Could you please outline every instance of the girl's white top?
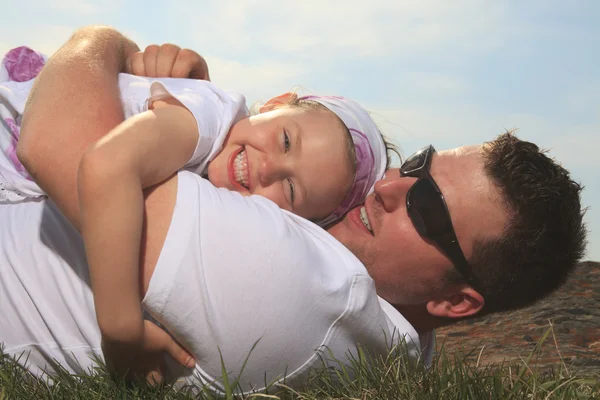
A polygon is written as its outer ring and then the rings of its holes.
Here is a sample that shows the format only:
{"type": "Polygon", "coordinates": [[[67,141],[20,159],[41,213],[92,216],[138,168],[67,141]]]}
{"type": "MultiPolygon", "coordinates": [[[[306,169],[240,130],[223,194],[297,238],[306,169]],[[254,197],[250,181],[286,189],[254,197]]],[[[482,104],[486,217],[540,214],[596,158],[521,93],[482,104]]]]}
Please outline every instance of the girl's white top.
{"type": "MultiPolygon", "coordinates": [[[[171,95],[179,100],[195,117],[198,126],[199,138],[194,153],[183,168],[201,175],[205,175],[208,163],[219,151],[231,127],[240,120],[248,116],[245,98],[241,94],[220,89],[210,82],[190,79],[156,78],[147,78],[124,74],[119,74],[119,86],[125,119],[148,110],[150,104],[154,101],[171,95]]],[[[16,158],[15,149],[25,104],[34,80],[23,82],[8,81],[0,83],[0,204],[20,201],[45,195],[41,188],[30,179],[16,158]]]]}

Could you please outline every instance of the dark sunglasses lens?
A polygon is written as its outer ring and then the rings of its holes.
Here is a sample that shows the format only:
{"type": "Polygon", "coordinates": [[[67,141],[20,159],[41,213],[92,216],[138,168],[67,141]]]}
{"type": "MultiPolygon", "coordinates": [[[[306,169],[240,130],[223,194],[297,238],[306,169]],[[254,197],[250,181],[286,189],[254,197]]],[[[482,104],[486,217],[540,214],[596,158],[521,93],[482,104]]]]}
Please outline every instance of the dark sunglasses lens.
{"type": "Polygon", "coordinates": [[[425,148],[418,151],[412,155],[408,158],[406,160],[402,165],[400,169],[403,174],[409,174],[414,171],[418,170],[423,167],[426,161],[429,148],[425,148]]]}
{"type": "Polygon", "coordinates": [[[416,182],[411,189],[409,196],[410,211],[412,220],[418,232],[424,236],[434,237],[448,232],[451,228],[450,217],[444,204],[440,194],[436,190],[430,180],[423,179],[416,182]]]}

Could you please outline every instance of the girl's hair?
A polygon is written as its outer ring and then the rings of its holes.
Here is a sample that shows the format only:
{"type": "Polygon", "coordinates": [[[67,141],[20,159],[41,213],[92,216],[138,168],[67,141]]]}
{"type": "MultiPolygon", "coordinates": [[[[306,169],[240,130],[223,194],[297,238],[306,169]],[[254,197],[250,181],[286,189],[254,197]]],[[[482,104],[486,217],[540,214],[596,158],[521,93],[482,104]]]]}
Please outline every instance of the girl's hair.
{"type": "MultiPolygon", "coordinates": [[[[355,174],[357,166],[355,149],[351,134],[346,126],[337,116],[337,115],[318,102],[310,100],[300,100],[294,95],[287,104],[292,107],[304,109],[315,109],[325,111],[327,111],[335,116],[339,121],[343,127],[347,137],[347,156],[352,167],[352,173],[355,174]]],[[[382,134],[379,128],[378,129],[386,149],[386,169],[390,168],[392,161],[392,153],[396,154],[396,155],[402,163],[402,157],[397,146],[390,141],[386,136],[382,134]]]]}
{"type": "MultiPolygon", "coordinates": [[[[378,129],[379,133],[384,143],[386,150],[386,169],[390,168],[392,161],[392,153],[396,154],[402,164],[402,157],[399,150],[395,144],[383,134],[379,128],[378,129]]],[[[336,115],[321,104],[315,101],[309,100],[300,100],[294,96],[288,104],[289,106],[306,109],[315,109],[328,111],[337,117],[336,115]]],[[[343,122],[340,120],[344,129],[347,134],[348,155],[351,159],[351,165],[353,165],[353,175],[356,171],[356,157],[354,144],[350,132],[343,122]]]]}
{"type": "Polygon", "coordinates": [[[323,105],[318,102],[310,100],[300,99],[296,96],[292,96],[290,100],[287,104],[290,107],[308,110],[315,110],[324,111],[334,116],[345,132],[346,138],[346,157],[351,169],[352,177],[356,174],[357,165],[355,148],[351,133],[341,119],[333,112],[323,105]]]}
{"type": "MultiPolygon", "coordinates": [[[[309,110],[313,110],[324,111],[334,116],[339,122],[346,133],[347,159],[351,168],[352,176],[356,173],[357,166],[355,149],[353,140],[349,130],[340,118],[326,107],[315,101],[304,99],[300,99],[297,95],[293,95],[285,105],[295,108],[309,110]]],[[[260,109],[263,103],[259,102],[254,102],[249,110],[250,116],[260,114],[260,109]]],[[[384,141],[387,148],[387,142],[384,137],[384,141]]],[[[388,155],[388,164],[390,158],[388,155]]]]}

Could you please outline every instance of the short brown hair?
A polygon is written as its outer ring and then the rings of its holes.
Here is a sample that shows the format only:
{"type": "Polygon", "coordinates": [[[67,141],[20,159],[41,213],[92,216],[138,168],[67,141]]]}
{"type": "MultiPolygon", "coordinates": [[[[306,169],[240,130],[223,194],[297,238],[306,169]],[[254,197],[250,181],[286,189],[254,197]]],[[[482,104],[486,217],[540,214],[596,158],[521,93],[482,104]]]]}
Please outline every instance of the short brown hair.
{"type": "Polygon", "coordinates": [[[580,194],[583,186],[571,179],[570,173],[533,143],[518,139],[511,130],[483,145],[484,166],[486,173],[500,190],[509,214],[509,219],[502,238],[476,241],[470,263],[480,294],[486,299],[482,313],[497,312],[526,306],[544,297],[559,287],[566,279],[584,254],[587,233],[583,220],[584,210],[581,205],[580,194]]]}

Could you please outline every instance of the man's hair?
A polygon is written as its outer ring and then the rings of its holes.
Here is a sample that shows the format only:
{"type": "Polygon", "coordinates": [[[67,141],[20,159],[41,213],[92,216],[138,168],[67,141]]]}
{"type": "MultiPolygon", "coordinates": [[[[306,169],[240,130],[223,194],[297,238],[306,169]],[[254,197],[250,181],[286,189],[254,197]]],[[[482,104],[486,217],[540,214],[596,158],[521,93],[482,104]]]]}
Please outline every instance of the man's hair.
{"type": "Polygon", "coordinates": [[[484,168],[488,176],[500,190],[509,216],[503,235],[497,239],[480,240],[475,243],[470,265],[476,280],[477,289],[486,301],[482,313],[487,314],[526,306],[544,297],[562,285],[584,254],[586,242],[586,231],[580,197],[582,186],[571,179],[569,172],[548,156],[537,145],[519,139],[510,131],[483,145],[484,168]]]}

